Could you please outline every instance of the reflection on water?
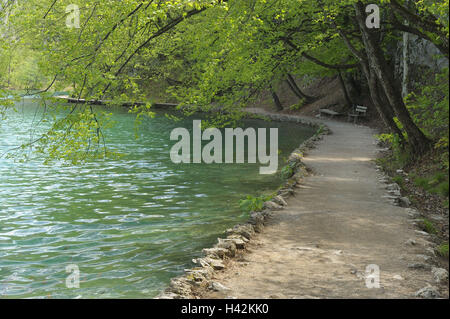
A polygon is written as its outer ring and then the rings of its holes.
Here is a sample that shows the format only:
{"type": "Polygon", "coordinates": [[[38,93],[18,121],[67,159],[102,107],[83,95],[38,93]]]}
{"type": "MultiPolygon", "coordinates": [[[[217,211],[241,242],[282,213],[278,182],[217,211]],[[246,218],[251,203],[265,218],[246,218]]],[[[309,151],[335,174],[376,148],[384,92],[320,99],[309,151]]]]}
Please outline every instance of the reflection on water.
{"type": "MultiPolygon", "coordinates": [[[[202,248],[212,245],[226,228],[248,218],[238,210],[238,200],[249,194],[256,195],[263,191],[274,190],[281,184],[278,176],[259,175],[259,164],[190,164],[176,165],[171,162],[169,151],[174,142],[169,141],[170,131],[176,127],[192,128],[192,118],[174,123],[161,114],[143,123],[138,141],[134,136],[134,119],[132,115],[119,111],[114,115],[117,125],[108,132],[107,143],[127,155],[117,160],[100,160],[78,166],[67,166],[60,164],[44,165],[38,160],[20,163],[4,158],[0,158],[0,297],[103,298],[151,298],[158,294],[168,283],[171,277],[178,275],[190,265],[191,259],[199,255],[202,248]],[[77,264],[81,273],[80,289],[66,289],[66,265],[77,264]]],[[[26,103],[18,105],[18,112],[10,114],[7,120],[0,124],[0,154],[28,138],[36,120],[36,106],[26,103]]],[[[279,124],[251,120],[245,124],[254,127],[280,127],[280,149],[285,156],[303,140],[312,134],[312,130],[287,123],[279,124]]]]}

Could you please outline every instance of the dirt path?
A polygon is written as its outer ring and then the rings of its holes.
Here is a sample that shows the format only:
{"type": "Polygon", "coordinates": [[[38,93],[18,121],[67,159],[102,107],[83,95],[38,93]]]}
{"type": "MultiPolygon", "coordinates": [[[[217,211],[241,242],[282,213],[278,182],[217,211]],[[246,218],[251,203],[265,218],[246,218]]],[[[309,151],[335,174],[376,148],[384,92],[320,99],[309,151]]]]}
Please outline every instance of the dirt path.
{"type": "Polygon", "coordinates": [[[227,287],[229,291],[208,293],[204,298],[413,298],[415,292],[433,282],[430,269],[411,269],[411,264],[428,265],[424,262],[431,254],[427,236],[418,232],[411,222],[407,209],[395,206],[386,197],[386,185],[378,180],[383,177],[376,169],[374,160],[378,151],[373,136],[375,132],[368,128],[328,120],[328,125],[333,133],[318,143],[316,148],[310,151],[304,161],[313,172],[295,192],[295,196],[290,198],[286,209],[275,213],[265,229],[252,240],[243,259],[231,262],[227,270],[216,275],[215,280],[227,287]],[[370,289],[366,287],[366,267],[372,263],[380,267],[380,289],[370,289]],[[411,239],[415,241],[415,245],[406,242],[411,239]]]}

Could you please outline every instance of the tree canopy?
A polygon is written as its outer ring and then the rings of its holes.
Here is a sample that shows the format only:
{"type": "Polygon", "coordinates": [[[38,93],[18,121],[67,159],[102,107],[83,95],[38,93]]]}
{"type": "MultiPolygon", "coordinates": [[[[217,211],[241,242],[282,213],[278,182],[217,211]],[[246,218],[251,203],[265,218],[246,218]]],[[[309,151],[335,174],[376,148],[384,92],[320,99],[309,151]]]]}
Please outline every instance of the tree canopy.
{"type": "MultiPolygon", "coordinates": [[[[434,44],[441,56],[448,61],[448,1],[406,0],[359,1],[355,0],[334,1],[276,0],[223,1],[219,0],[150,0],[98,1],[76,0],[79,11],[79,28],[69,24],[73,21],[73,0],[33,0],[17,2],[10,0],[3,2],[0,19],[4,21],[0,30],[0,81],[4,88],[11,86],[11,66],[21,64],[14,73],[16,86],[20,85],[42,91],[70,89],[73,97],[91,99],[110,99],[117,103],[124,101],[150,101],[149,104],[134,109],[138,116],[151,115],[151,88],[159,83],[167,83],[167,98],[171,98],[193,110],[207,111],[219,107],[224,111],[216,114],[219,121],[225,122],[240,116],[243,108],[262,90],[276,86],[292,74],[298,77],[320,77],[351,72],[360,72],[376,109],[389,130],[398,135],[404,145],[418,155],[426,153],[439,138],[422,129],[401,96],[400,81],[391,64],[391,47],[397,44],[402,33],[406,32],[434,44]],[[380,9],[380,28],[367,28],[368,4],[376,4],[380,9]]],[[[102,125],[108,122],[108,113],[97,113],[92,107],[77,105],[65,110],[65,116],[55,122],[53,128],[39,142],[38,150],[60,157],[79,158],[81,150],[96,144],[96,155],[107,153],[102,144],[102,125]],[[72,143],[61,143],[62,139],[72,143]]]]}

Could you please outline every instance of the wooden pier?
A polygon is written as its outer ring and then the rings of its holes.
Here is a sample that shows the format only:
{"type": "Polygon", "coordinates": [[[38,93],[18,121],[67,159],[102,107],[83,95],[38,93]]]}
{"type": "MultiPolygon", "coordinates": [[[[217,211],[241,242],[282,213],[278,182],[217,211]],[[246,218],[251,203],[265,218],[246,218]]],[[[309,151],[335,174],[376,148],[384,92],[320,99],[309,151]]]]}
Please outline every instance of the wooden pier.
{"type": "MultiPolygon", "coordinates": [[[[110,103],[111,103],[111,101],[105,100],[91,100],[72,98],[68,96],[55,96],[54,98],[59,100],[63,100],[68,103],[77,104],[81,104],[102,105],[106,105],[110,103]]],[[[178,104],[170,103],[155,103],[151,104],[153,108],[174,108],[178,106],[178,104]]],[[[147,104],[148,103],[140,102],[125,102],[120,104],[120,105],[124,107],[143,106],[147,104]]]]}

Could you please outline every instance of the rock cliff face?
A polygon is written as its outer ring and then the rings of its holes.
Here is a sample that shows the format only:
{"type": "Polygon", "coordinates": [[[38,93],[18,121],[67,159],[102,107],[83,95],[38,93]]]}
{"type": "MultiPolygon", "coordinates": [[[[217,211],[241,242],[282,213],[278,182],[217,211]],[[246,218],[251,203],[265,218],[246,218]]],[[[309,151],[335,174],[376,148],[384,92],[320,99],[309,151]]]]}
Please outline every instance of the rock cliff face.
{"type": "MultiPolygon", "coordinates": [[[[408,81],[408,87],[410,88],[419,83],[420,79],[422,79],[426,71],[433,73],[438,73],[444,68],[449,66],[448,60],[446,58],[442,57],[439,51],[434,44],[426,40],[421,39],[414,35],[409,34],[406,38],[408,42],[407,50],[404,50],[405,38],[404,36],[403,41],[398,41],[397,47],[393,50],[395,67],[397,78],[408,81]],[[405,80],[404,76],[405,64],[404,66],[405,57],[409,62],[409,66],[406,68],[408,73],[405,80]]],[[[406,85],[404,82],[402,86],[406,85]]]]}
{"type": "Polygon", "coordinates": [[[411,65],[420,65],[428,67],[435,71],[439,71],[444,67],[448,67],[448,60],[444,58],[436,58],[436,56],[440,54],[439,50],[430,42],[425,40],[419,39],[415,36],[410,36],[411,41],[410,46],[410,51],[409,55],[410,57],[411,65]]]}

